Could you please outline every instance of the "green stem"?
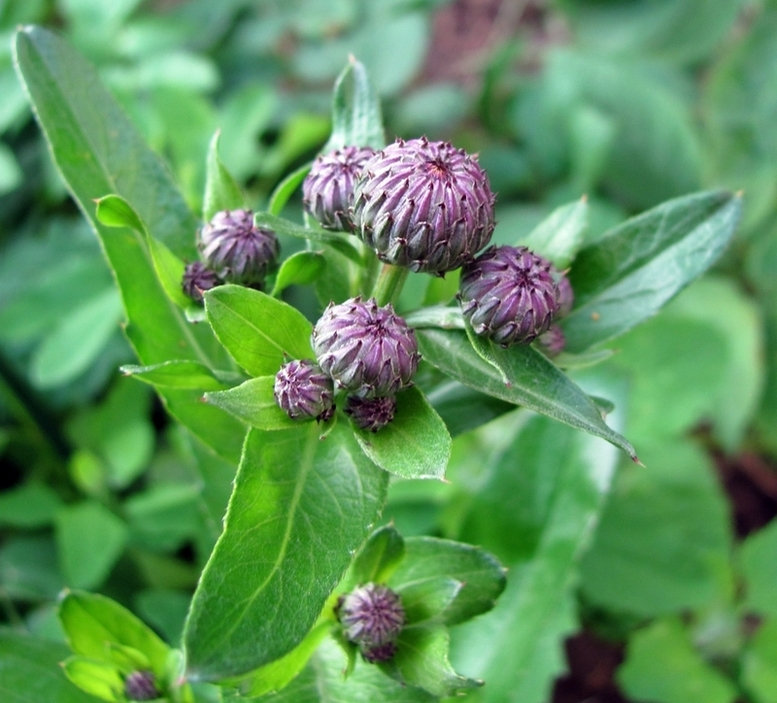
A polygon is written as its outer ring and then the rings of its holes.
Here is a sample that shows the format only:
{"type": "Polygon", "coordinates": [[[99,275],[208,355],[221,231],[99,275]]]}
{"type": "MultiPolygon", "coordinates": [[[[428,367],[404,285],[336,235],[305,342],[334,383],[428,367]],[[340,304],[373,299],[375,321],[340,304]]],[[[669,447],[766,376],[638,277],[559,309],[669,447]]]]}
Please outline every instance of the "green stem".
{"type": "Polygon", "coordinates": [[[389,303],[395,303],[401,291],[408,274],[408,269],[387,264],[383,264],[374,287],[372,294],[379,306],[384,306],[389,303]]]}

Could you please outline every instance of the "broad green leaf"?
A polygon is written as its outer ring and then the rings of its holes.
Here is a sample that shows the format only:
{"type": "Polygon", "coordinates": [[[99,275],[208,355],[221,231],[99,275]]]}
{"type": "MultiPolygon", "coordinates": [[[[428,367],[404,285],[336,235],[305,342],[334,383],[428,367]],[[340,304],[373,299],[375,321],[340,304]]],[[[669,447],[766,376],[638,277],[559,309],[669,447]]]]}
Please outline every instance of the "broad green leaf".
{"type": "Polygon", "coordinates": [[[771,618],[761,625],[753,638],[748,644],[742,656],[741,664],[742,668],[741,681],[744,688],[753,698],[754,703],[777,703],[777,622],[771,618]]]}
{"type": "Polygon", "coordinates": [[[617,336],[654,314],[681,289],[713,264],[731,239],[741,215],[741,197],[722,191],[709,191],[669,201],[627,221],[605,235],[602,239],[580,251],[568,276],[575,293],[575,309],[561,323],[567,340],[566,351],[580,352],[617,336]]]}
{"type": "Polygon", "coordinates": [[[78,656],[73,656],[62,662],[63,670],[70,682],[82,690],[103,700],[122,702],[126,700],[124,692],[124,681],[118,670],[114,665],[78,656]]]}
{"type": "Polygon", "coordinates": [[[461,591],[464,585],[461,581],[444,576],[438,576],[410,583],[403,587],[396,587],[395,590],[400,596],[407,620],[407,627],[439,625],[444,622],[443,615],[461,591]]]}
{"type": "Polygon", "coordinates": [[[58,495],[45,484],[29,480],[26,484],[0,492],[0,524],[25,529],[33,529],[43,527],[52,523],[58,510],[62,507],[62,502],[58,495]]]}
{"type": "Polygon", "coordinates": [[[196,361],[178,360],[173,360],[148,366],[126,365],[120,367],[120,371],[124,374],[158,387],[183,388],[204,391],[214,391],[221,390],[227,387],[226,380],[220,380],[210,368],[196,361]]]}
{"type": "Polygon", "coordinates": [[[365,454],[380,467],[403,478],[443,478],[451,450],[451,438],[445,425],[419,389],[412,387],[398,393],[396,414],[391,423],[375,433],[366,431],[353,426],[354,433],[365,454]]]}
{"type": "MultiPolygon", "coordinates": [[[[99,236],[118,283],[129,322],[126,332],[142,363],[148,365],[174,359],[193,359],[210,366],[221,361],[222,352],[205,324],[193,330],[170,301],[160,285],[142,234],[104,227],[95,217],[93,200],[113,193],[125,199],[153,235],[178,258],[193,260],[196,256],[194,237],[197,224],[174,185],[166,167],[146,145],[116,102],[100,83],[95,70],[54,34],[34,26],[17,31],[14,46],[16,67],[47,140],[57,166],[79,206],[99,236]]],[[[167,389],[162,394],[168,411],[224,456],[236,461],[243,435],[243,426],[215,409],[197,403],[196,392],[167,389]]]]}
{"type": "Polygon", "coordinates": [[[2,628],[0,632],[0,698],[6,703],[84,703],[97,703],[98,699],[80,690],[67,680],[59,664],[69,653],[68,648],[62,644],[37,638],[2,628]]]}
{"type": "Polygon", "coordinates": [[[300,285],[310,284],[320,277],[326,268],[326,261],[321,252],[309,251],[300,251],[292,255],[283,262],[279,269],[271,295],[276,298],[284,289],[293,284],[300,285]]]}
{"type": "Polygon", "coordinates": [[[442,577],[454,580],[463,585],[443,611],[444,621],[450,625],[458,624],[490,610],[505,587],[505,570],[493,556],[477,547],[457,542],[430,537],[412,537],[405,540],[405,555],[388,580],[389,585],[399,590],[427,582],[433,582],[442,577]]]}
{"type": "Polygon", "coordinates": [[[627,659],[618,672],[617,678],[625,693],[637,700],[654,701],[658,703],[687,703],[691,700],[702,701],[706,703],[732,703],[737,697],[737,690],[733,683],[709,664],[694,650],[690,635],[679,619],[660,620],[633,634],[628,645],[627,659]]]}
{"type": "Polygon", "coordinates": [[[276,376],[263,376],[246,381],[240,385],[224,391],[205,393],[204,400],[208,403],[220,408],[253,427],[263,430],[276,430],[298,428],[305,422],[301,420],[293,420],[280,408],[275,400],[273,390],[276,376]]]}
{"type": "Polygon", "coordinates": [[[69,585],[78,588],[94,588],[102,583],[123,551],[128,537],[126,525],[112,513],[97,502],[85,502],[63,508],[56,517],[56,533],[63,573],[69,585]]]}
{"type": "Polygon", "coordinates": [[[66,593],[59,606],[59,616],[70,646],[74,653],[90,659],[111,664],[115,663],[114,656],[108,645],[119,645],[133,649],[147,657],[155,675],[161,676],[166,669],[170,648],[153,631],[128,610],[114,601],[102,595],[74,591],[66,593]]]}
{"type": "Polygon", "coordinates": [[[527,247],[537,254],[549,260],[561,271],[565,270],[573,260],[582,243],[588,223],[588,210],[587,197],[577,201],[557,208],[533,230],[527,236],[517,236],[517,243],[527,247]]]}
{"type": "Polygon", "coordinates": [[[385,583],[404,557],[405,553],[405,543],[398,531],[391,525],[386,525],[373,532],[358,554],[351,566],[347,586],[344,590],[348,590],[352,587],[357,585],[371,582],[376,583],[385,583]]]}
{"type": "Polygon", "coordinates": [[[770,524],[747,537],[741,546],[740,553],[740,562],[745,584],[745,607],[750,611],[766,616],[777,618],[777,521],[773,520],[770,524]]]}
{"type": "Polygon", "coordinates": [[[378,150],[385,145],[385,139],[380,102],[363,65],[351,56],[349,63],[337,78],[334,89],[332,109],[332,133],[322,152],[328,152],[348,146],[368,146],[378,150]]]}
{"type": "Polygon", "coordinates": [[[259,291],[235,285],[223,285],[208,291],[204,295],[208,319],[218,338],[237,363],[253,376],[263,376],[277,373],[287,356],[295,359],[314,358],[310,343],[311,325],[301,313],[294,308],[259,291]]]}
{"type": "Polygon", "coordinates": [[[473,350],[465,332],[433,329],[417,329],[416,334],[423,358],[452,378],[479,391],[508,402],[521,405],[559,421],[603,438],[626,451],[632,459],[637,459],[633,447],[620,435],[605,424],[597,407],[586,394],[539,352],[529,346],[517,345],[505,350],[492,344],[492,352],[513,384],[509,387],[505,386],[499,373],[473,350]]]}
{"type": "Polygon", "coordinates": [[[311,164],[307,163],[294,171],[283,179],[276,187],[270,197],[268,205],[268,212],[273,215],[279,216],[294,192],[304,180],[311,168],[311,164]]]}
{"type": "Polygon", "coordinates": [[[302,641],[320,613],[327,598],[345,572],[354,551],[360,546],[383,506],[388,476],[365,458],[348,428],[339,423],[322,441],[316,423],[306,423],[299,428],[275,432],[249,431],[227,514],[225,529],[204,571],[195,595],[184,635],[189,676],[193,680],[215,680],[244,674],[287,654],[302,641]]]}
{"type": "Polygon", "coordinates": [[[208,223],[218,211],[241,209],[245,207],[245,199],[240,187],[221,161],[218,149],[220,131],[217,131],[210,142],[207,159],[206,187],[203,202],[203,220],[208,223]]]}

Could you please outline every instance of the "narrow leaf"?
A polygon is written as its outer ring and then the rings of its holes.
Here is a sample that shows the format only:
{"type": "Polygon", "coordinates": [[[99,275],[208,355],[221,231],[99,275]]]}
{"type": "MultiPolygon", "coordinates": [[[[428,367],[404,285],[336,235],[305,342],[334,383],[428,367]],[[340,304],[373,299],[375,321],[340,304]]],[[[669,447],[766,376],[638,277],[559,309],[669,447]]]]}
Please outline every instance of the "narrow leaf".
{"type": "Polygon", "coordinates": [[[168,388],[180,388],[204,391],[222,390],[227,387],[225,383],[217,378],[209,368],[197,362],[184,360],[172,360],[167,362],[148,366],[130,365],[125,365],[119,368],[123,374],[135,377],[142,381],[158,387],[168,388]]]}
{"type": "Polygon", "coordinates": [[[240,187],[221,161],[218,151],[218,145],[221,131],[217,131],[210,142],[206,164],[206,183],[203,204],[203,220],[208,223],[218,211],[239,209],[245,207],[245,199],[240,187]]]}
{"type": "Polygon", "coordinates": [[[520,238],[518,243],[527,247],[533,251],[549,260],[561,271],[565,270],[573,260],[582,242],[588,223],[588,210],[587,197],[577,201],[557,208],[530,233],[524,238],[520,238]]]}
{"type": "Polygon", "coordinates": [[[268,210],[271,215],[280,215],[291,196],[304,180],[311,168],[311,163],[307,163],[291,173],[282,180],[273,191],[269,199],[268,210]]]}
{"type": "Polygon", "coordinates": [[[298,428],[304,422],[291,419],[278,405],[273,394],[275,376],[263,376],[246,381],[240,385],[224,391],[206,393],[204,397],[206,402],[220,408],[253,427],[263,430],[276,430],[298,428]]]}

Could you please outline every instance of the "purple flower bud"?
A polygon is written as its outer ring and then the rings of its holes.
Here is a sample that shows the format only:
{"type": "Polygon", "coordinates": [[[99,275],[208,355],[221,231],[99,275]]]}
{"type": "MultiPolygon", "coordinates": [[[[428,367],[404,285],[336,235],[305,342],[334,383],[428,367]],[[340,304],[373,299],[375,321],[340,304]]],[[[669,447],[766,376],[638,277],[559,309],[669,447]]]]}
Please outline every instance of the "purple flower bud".
{"type": "Polygon", "coordinates": [[[357,426],[364,430],[376,432],[388,424],[393,420],[396,410],[397,404],[395,396],[371,398],[361,398],[357,396],[349,396],[346,402],[345,413],[352,417],[357,426]]]}
{"type": "Polygon", "coordinates": [[[293,360],[283,366],[275,377],[274,396],[277,404],[293,419],[314,419],[325,422],[331,418],[335,410],[334,401],[334,390],[332,380],[322,372],[318,365],[308,360],[293,360]]]}
{"type": "Polygon", "coordinates": [[[346,146],[343,149],[319,156],[314,162],[310,172],[303,183],[303,205],[305,210],[316,219],[323,228],[344,231],[353,231],[353,224],[348,210],[352,202],[354,184],[367,160],[375,154],[374,150],[369,147],[346,146]]]}
{"type": "Polygon", "coordinates": [[[311,342],[319,364],[324,372],[334,379],[338,387],[343,388],[360,397],[370,398],[390,396],[410,385],[420,360],[414,331],[410,329],[404,319],[395,314],[392,306],[379,307],[373,298],[364,302],[358,296],[338,305],[330,304],[314,327],[311,342]]]}
{"type": "Polygon", "coordinates": [[[342,625],[346,639],[360,646],[363,652],[392,643],[396,640],[406,622],[405,612],[399,596],[386,586],[372,583],[368,583],[358,587],[341,599],[336,609],[337,617],[342,625]]]}
{"type": "Polygon", "coordinates": [[[128,699],[132,701],[148,701],[160,697],[160,693],[156,687],[153,673],[149,671],[136,671],[125,677],[125,694],[128,699]]]}
{"type": "Polygon", "coordinates": [[[221,278],[228,282],[249,285],[261,283],[267,272],[274,264],[279,252],[279,245],[276,235],[271,231],[254,226],[253,214],[250,210],[240,209],[229,211],[221,211],[215,214],[209,223],[204,226],[200,233],[200,240],[202,253],[208,264],[221,278]]]}
{"type": "Polygon", "coordinates": [[[571,312],[574,301],[574,293],[570,282],[567,276],[552,269],[557,286],[559,290],[559,310],[556,317],[558,319],[567,315],[571,312]]]}
{"type": "Polygon", "coordinates": [[[203,298],[202,293],[215,287],[223,283],[216,274],[201,262],[196,261],[186,265],[182,280],[182,288],[184,293],[190,298],[197,303],[203,303],[203,298]]]}
{"type": "Polygon", "coordinates": [[[397,645],[393,642],[389,642],[382,645],[371,647],[365,647],[360,650],[365,660],[369,663],[373,664],[382,663],[391,660],[395,655],[397,651],[397,645]]]}
{"type": "Polygon", "coordinates": [[[559,308],[558,298],[559,292],[551,271],[551,264],[525,247],[491,247],[480,256],[463,267],[459,295],[464,316],[468,319],[476,334],[485,336],[505,347],[515,343],[529,343],[548,329],[559,308]]]}
{"type": "Polygon", "coordinates": [[[548,356],[556,356],[562,352],[566,343],[565,336],[560,326],[553,322],[548,330],[538,337],[537,342],[548,356]]]}
{"type": "Polygon", "coordinates": [[[378,256],[384,261],[413,270],[440,274],[458,268],[489,242],[494,228],[494,199],[486,174],[473,157],[445,142],[430,142],[425,138],[406,141],[399,140],[373,156],[365,165],[361,176],[354,187],[353,220],[357,235],[377,252],[378,256]]]}

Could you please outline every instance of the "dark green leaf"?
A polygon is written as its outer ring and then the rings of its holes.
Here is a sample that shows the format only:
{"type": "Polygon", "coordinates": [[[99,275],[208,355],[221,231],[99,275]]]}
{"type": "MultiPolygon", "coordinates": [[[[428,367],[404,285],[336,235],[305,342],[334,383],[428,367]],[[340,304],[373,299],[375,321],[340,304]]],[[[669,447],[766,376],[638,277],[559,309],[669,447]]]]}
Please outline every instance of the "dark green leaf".
{"type": "Polygon", "coordinates": [[[279,269],[271,295],[276,298],[284,289],[293,284],[300,285],[310,284],[320,277],[326,268],[326,261],[321,252],[307,251],[300,251],[292,255],[283,262],[279,269]]]}
{"type": "Polygon", "coordinates": [[[46,526],[52,523],[57,512],[62,506],[62,502],[57,494],[45,484],[34,481],[30,481],[22,485],[0,493],[0,524],[25,529],[32,529],[46,526]]]}
{"type": "Polygon", "coordinates": [[[512,386],[505,386],[499,373],[473,350],[464,332],[432,329],[418,329],[416,333],[423,358],[454,379],[475,389],[511,403],[519,404],[564,423],[603,438],[626,451],[632,458],[636,458],[633,447],[620,435],[605,424],[596,406],[586,394],[539,352],[529,346],[517,345],[505,350],[492,344],[492,353],[511,381],[512,386]]]}
{"type": "Polygon", "coordinates": [[[772,521],[767,526],[748,536],[741,547],[740,558],[742,572],[745,582],[745,604],[747,609],[761,615],[777,618],[777,521],[772,521]]]}
{"type": "Polygon", "coordinates": [[[205,292],[206,312],[217,337],[237,363],[253,376],[274,375],[280,369],[286,355],[295,359],[314,358],[310,343],[312,326],[299,311],[284,303],[256,290],[234,285],[223,285],[205,292]]]}
{"type": "Polygon", "coordinates": [[[336,585],[384,504],[388,476],[365,458],[348,428],[337,424],[323,441],[316,423],[306,423],[296,429],[273,432],[250,431],[226,519],[226,527],[203,574],[196,593],[184,635],[190,676],[195,680],[214,680],[243,674],[285,655],[301,642],[317,618],[330,592],[336,585]]]}
{"type": "Polygon", "coordinates": [[[216,131],[210,143],[207,159],[206,185],[203,203],[203,220],[208,223],[218,211],[233,210],[245,207],[245,199],[239,186],[223,164],[219,156],[218,147],[220,135],[220,131],[216,131]]]}
{"type": "Polygon", "coordinates": [[[451,452],[451,438],[444,423],[418,389],[412,386],[398,394],[396,414],[391,423],[374,433],[359,429],[354,424],[354,432],[360,445],[369,458],[386,471],[405,478],[443,478],[451,452]]]}
{"type": "Polygon", "coordinates": [[[375,149],[379,149],[386,145],[380,103],[363,65],[351,56],[348,64],[338,77],[334,89],[332,109],[332,133],[322,152],[328,152],[348,146],[369,146],[375,149]]]}
{"type": "Polygon", "coordinates": [[[212,391],[221,390],[227,387],[227,383],[216,377],[210,368],[195,361],[177,360],[173,360],[148,366],[126,365],[120,367],[120,371],[124,374],[158,387],[165,387],[189,389],[204,391],[212,391]]]}
{"type": "Polygon", "coordinates": [[[275,430],[297,428],[305,422],[292,420],[278,405],[273,394],[275,376],[264,376],[251,379],[236,387],[223,391],[206,393],[204,398],[206,402],[220,408],[253,427],[263,430],[275,430]]]}
{"type": "Polygon", "coordinates": [[[386,525],[375,531],[369,538],[362,548],[351,566],[349,584],[347,590],[352,586],[369,582],[378,583],[385,583],[405,555],[405,547],[403,538],[392,525],[386,525]]]}
{"type": "Polygon", "coordinates": [[[528,235],[517,237],[517,244],[526,246],[537,254],[549,260],[561,271],[565,270],[573,260],[579,248],[583,242],[584,235],[588,225],[588,210],[587,197],[580,200],[557,208],[533,230],[528,235]]]}
{"type": "Polygon", "coordinates": [[[477,391],[456,381],[451,380],[437,385],[431,390],[425,389],[428,400],[443,419],[450,434],[454,437],[480,426],[501,415],[514,409],[515,405],[477,391]]]}
{"type": "Polygon", "coordinates": [[[682,288],[712,265],[731,239],[741,214],[741,197],[720,191],[693,194],[667,202],[628,221],[611,231],[602,239],[579,252],[569,276],[575,295],[575,310],[561,322],[566,338],[566,351],[580,352],[619,335],[654,314],[682,288]]]}

